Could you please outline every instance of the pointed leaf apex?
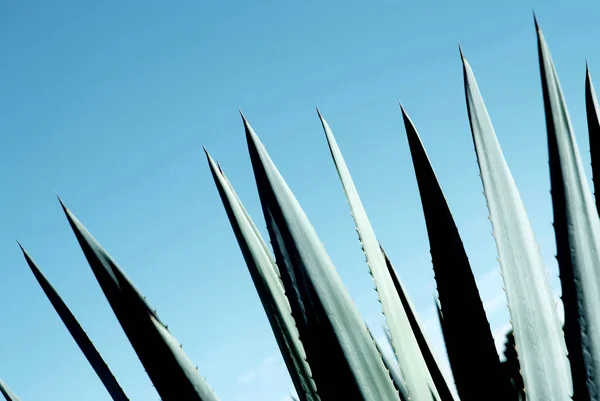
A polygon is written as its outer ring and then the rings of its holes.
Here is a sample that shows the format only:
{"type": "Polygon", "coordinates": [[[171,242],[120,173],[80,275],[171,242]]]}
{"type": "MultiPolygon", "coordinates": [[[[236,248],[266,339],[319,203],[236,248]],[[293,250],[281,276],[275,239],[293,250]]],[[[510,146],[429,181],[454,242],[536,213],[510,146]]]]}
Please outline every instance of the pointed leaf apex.
{"type": "Polygon", "coordinates": [[[57,198],[64,212],[68,214],[68,209],[62,200],[60,196],[56,193],[57,198]]]}
{"type": "Polygon", "coordinates": [[[541,31],[540,28],[535,11],[536,10],[532,10],[534,22],[536,30],[536,31],[540,32],[541,31]]]}
{"type": "Polygon", "coordinates": [[[40,275],[44,276],[43,275],[29,254],[19,242],[17,241],[18,244],[25,259],[25,260],[29,267],[33,272],[36,277],[40,275]]]}
{"type": "Polygon", "coordinates": [[[31,257],[19,241],[16,241],[29,267],[36,273],[37,270],[39,273],[39,270],[33,261],[33,259],[31,257]]]}
{"type": "MultiPolygon", "coordinates": [[[[62,201],[59,197],[59,201],[62,208],[72,228],[78,227],[75,216],[72,213],[62,201]]],[[[77,228],[77,231],[79,231],[79,228],[77,228]]]]}
{"type": "Polygon", "coordinates": [[[214,162],[213,158],[212,157],[208,151],[204,146],[202,146],[206,157],[209,162],[210,164],[210,162],[214,162]]]}
{"type": "Polygon", "coordinates": [[[212,174],[220,174],[221,172],[220,168],[218,168],[216,163],[212,157],[207,151],[206,153],[207,161],[212,174]]]}
{"type": "Polygon", "coordinates": [[[329,142],[329,136],[327,132],[328,129],[330,129],[328,123],[318,109],[317,110],[317,111],[320,121],[325,132],[325,134],[329,142]]]}
{"type": "Polygon", "coordinates": [[[323,116],[318,108],[316,108],[317,113],[319,118],[322,124],[325,120],[323,116]]]}
{"type": "Polygon", "coordinates": [[[23,255],[28,263],[28,264],[32,264],[29,262],[32,260],[29,254],[28,253],[19,241],[16,241],[23,255]]]}
{"type": "Polygon", "coordinates": [[[400,109],[404,119],[408,118],[407,117],[407,114],[403,106],[400,102],[401,101],[398,101],[400,109]]]}
{"type": "Polygon", "coordinates": [[[243,122],[245,131],[246,141],[249,147],[249,149],[253,148],[258,152],[259,145],[260,141],[257,137],[252,128],[249,124],[247,120],[243,117],[243,122]]]}
{"type": "Polygon", "coordinates": [[[587,79],[591,80],[591,73],[590,73],[588,60],[586,57],[585,61],[586,67],[586,77],[587,79]]]}
{"type": "Polygon", "coordinates": [[[468,75],[468,72],[471,68],[470,64],[467,59],[462,52],[462,49],[460,49],[461,51],[461,58],[463,69],[463,74],[466,80],[466,76],[468,75]]]}
{"type": "Polygon", "coordinates": [[[465,59],[463,51],[461,46],[459,42],[458,46],[459,52],[461,59],[462,60],[464,60],[465,59]]]}
{"type": "Polygon", "coordinates": [[[410,142],[412,136],[412,138],[417,138],[420,143],[420,139],[413,122],[408,114],[401,105],[401,109],[403,117],[405,128],[406,134],[410,142]]]}
{"type": "Polygon", "coordinates": [[[241,108],[238,107],[238,110],[241,117],[245,125],[247,124],[247,121],[241,109],[241,108]]]}
{"type": "Polygon", "coordinates": [[[404,108],[401,107],[402,112],[405,126],[405,131],[406,129],[407,136],[414,136],[416,135],[418,137],[414,124],[409,116],[404,109],[404,108]]]}
{"type": "Polygon", "coordinates": [[[247,136],[252,134],[253,132],[253,130],[250,125],[248,121],[245,116],[241,110],[242,109],[238,109],[244,125],[245,131],[247,136]]]}
{"type": "Polygon", "coordinates": [[[245,116],[240,112],[240,114],[244,125],[245,131],[247,137],[255,136],[254,130],[252,128],[245,116]]]}

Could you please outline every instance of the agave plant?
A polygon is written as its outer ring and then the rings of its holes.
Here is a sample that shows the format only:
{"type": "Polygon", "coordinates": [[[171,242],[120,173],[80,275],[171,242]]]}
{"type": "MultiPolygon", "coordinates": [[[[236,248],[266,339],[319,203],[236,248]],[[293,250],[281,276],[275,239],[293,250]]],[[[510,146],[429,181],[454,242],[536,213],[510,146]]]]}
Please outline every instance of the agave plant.
{"type": "MultiPolygon", "coordinates": [[[[453,378],[445,377],[399,273],[404,267],[395,268],[378,240],[328,121],[317,111],[334,164],[337,170],[385,319],[386,333],[394,355],[388,358],[364,322],[316,232],[248,120],[242,115],[248,150],[271,247],[266,242],[223,171],[206,150],[210,172],[297,394],[291,397],[300,401],[472,401],[477,400],[600,401],[600,290],[600,202],[591,195],[555,67],[543,35],[535,21],[546,124],[554,222],[565,317],[563,330],[545,267],[520,194],[505,159],[471,67],[461,51],[467,115],[497,250],[512,326],[506,340],[505,361],[500,360],[473,273],[455,221],[415,124],[401,106],[402,115],[427,228],[438,295],[436,304],[453,378]]],[[[66,217],[105,296],[161,398],[166,401],[194,400],[211,401],[219,400],[152,307],[119,266],[61,201],[66,217]]],[[[67,327],[115,400],[127,399],[104,362],[58,294],[24,250],[27,263],[67,327]]],[[[593,179],[600,177],[600,120],[590,72],[587,68],[585,90],[593,179]]],[[[19,400],[0,380],[0,390],[8,401],[19,400]]]]}

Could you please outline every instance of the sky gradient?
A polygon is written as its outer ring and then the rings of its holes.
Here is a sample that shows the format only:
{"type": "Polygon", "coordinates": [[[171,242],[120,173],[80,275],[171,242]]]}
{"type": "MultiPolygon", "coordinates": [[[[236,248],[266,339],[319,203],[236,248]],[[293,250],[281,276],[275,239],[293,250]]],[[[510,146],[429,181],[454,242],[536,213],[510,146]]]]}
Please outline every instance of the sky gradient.
{"type": "Polygon", "coordinates": [[[532,8],[536,12],[557,67],[586,169],[590,171],[584,96],[585,59],[600,83],[600,6],[597,2],[511,1],[486,4],[472,0],[457,3],[380,1],[274,2],[128,1],[83,2],[59,0],[51,2],[3,2],[0,6],[0,185],[3,189],[0,204],[0,376],[24,401],[105,400],[110,398],[36,283],[14,240],[19,240],[58,290],[106,360],[131,401],[159,399],[98,286],[55,197],[56,192],[135,282],[223,401],[283,401],[293,388],[215,187],[202,150],[204,144],[221,166],[267,239],[238,108],[242,109],[315,227],[362,315],[379,336],[383,320],[377,299],[315,108],[319,107],[334,132],[376,232],[404,282],[440,357],[445,357],[434,308],[435,289],[426,231],[398,102],[402,103],[419,131],[461,232],[492,326],[500,341],[510,325],[466,112],[458,42],[472,66],[505,155],[529,213],[555,292],[559,295],[550,197],[545,126],[532,8]]]}

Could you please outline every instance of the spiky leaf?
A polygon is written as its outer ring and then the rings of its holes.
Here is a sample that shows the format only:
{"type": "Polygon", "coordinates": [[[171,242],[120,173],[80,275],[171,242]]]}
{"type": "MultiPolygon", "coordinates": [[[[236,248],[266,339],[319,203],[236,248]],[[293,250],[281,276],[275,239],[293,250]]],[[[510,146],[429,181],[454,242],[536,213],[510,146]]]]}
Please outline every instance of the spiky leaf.
{"type": "MultiPolygon", "coordinates": [[[[463,58],[465,93],[473,140],[496,245],[516,343],[528,400],[533,401],[568,400],[572,391],[565,345],[556,306],[544,264],[522,200],[504,157],[469,63],[463,58]]],[[[448,318],[444,312],[444,323],[448,318]]]]}
{"type": "MultiPolygon", "coordinates": [[[[552,59],[543,35],[536,22],[539,59],[548,139],[549,161],[557,255],[562,286],[562,296],[565,313],[565,334],[573,378],[574,393],[573,397],[575,401],[600,400],[600,378],[600,296],[600,221],[585,174],[564,98],[552,59]]],[[[529,398],[529,382],[524,374],[525,390],[529,398]]],[[[515,338],[519,355],[519,334],[515,330],[515,338]]]]}
{"type": "Polygon", "coordinates": [[[19,244],[26,261],[39,284],[66,327],[111,396],[114,401],[128,401],[127,397],[119,384],[88,336],[55,289],[24,248],[19,244]]]}
{"type": "Polygon", "coordinates": [[[507,400],[509,396],[509,381],[503,374],[490,327],[469,261],[453,217],[421,140],[413,123],[403,108],[403,117],[424,213],[431,251],[433,268],[442,311],[445,319],[444,337],[448,355],[458,393],[462,401],[480,400],[483,395],[490,400],[507,400]]]}
{"type": "Polygon", "coordinates": [[[217,397],[182,349],[180,345],[157,315],[155,310],[148,304],[145,298],[107,252],[100,245],[81,223],[61,201],[63,209],[87,260],[98,282],[130,342],[163,401],[218,401],[217,397]]]}
{"type": "Polygon", "coordinates": [[[395,288],[407,313],[410,324],[435,386],[438,391],[439,395],[441,401],[453,401],[454,397],[446,379],[441,371],[439,363],[435,355],[433,348],[427,339],[424,329],[419,320],[416,310],[411,301],[406,290],[391,261],[385,252],[382,246],[381,251],[385,259],[387,268],[390,273],[395,288]]]}
{"type": "Polygon", "coordinates": [[[299,338],[299,334],[291,313],[291,309],[275,266],[265,243],[233,188],[207,151],[206,154],[211,172],[251,276],[264,308],[283,357],[296,389],[297,393],[302,401],[318,401],[317,389],[311,377],[312,373],[308,365],[304,348],[299,338]]]}
{"type": "Polygon", "coordinates": [[[399,393],[401,401],[408,401],[409,399],[408,394],[404,380],[398,370],[398,367],[396,361],[391,359],[384,351],[383,347],[379,343],[374,337],[371,331],[369,331],[377,349],[383,361],[385,366],[388,371],[396,389],[399,393]]]}
{"type": "Polygon", "coordinates": [[[263,211],[279,268],[300,334],[320,397],[323,401],[344,400],[379,401],[398,400],[399,396],[358,312],[315,231],[301,207],[271,160],[264,147],[246,120],[244,119],[248,147],[263,211]]]}
{"type": "Polygon", "coordinates": [[[406,312],[395,289],[373,229],[368,218],[348,169],[332,132],[328,124],[319,111],[319,115],[334,162],[345,192],[360,241],[369,267],[388,327],[400,370],[405,382],[411,400],[420,401],[431,400],[430,384],[432,380],[407,317],[406,312]]]}

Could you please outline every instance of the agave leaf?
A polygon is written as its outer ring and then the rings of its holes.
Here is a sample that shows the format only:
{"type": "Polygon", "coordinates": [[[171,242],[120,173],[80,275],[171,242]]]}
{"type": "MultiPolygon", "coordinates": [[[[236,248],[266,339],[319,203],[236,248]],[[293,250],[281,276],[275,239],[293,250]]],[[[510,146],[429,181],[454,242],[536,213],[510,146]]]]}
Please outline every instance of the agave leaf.
{"type": "Polygon", "coordinates": [[[236,200],[241,206],[242,211],[244,215],[251,227],[254,233],[270,263],[270,266],[274,269],[279,280],[278,281],[279,285],[283,286],[279,269],[271,252],[265,241],[259,231],[254,222],[243,205],[237,194],[234,190],[226,175],[223,172],[220,165],[217,163],[218,168],[222,178],[226,181],[225,182],[230,189],[236,200]]]}
{"type": "Polygon", "coordinates": [[[55,289],[35,263],[23,247],[19,244],[26,261],[44,292],[81,350],[111,396],[114,401],[129,401],[121,387],[95,347],[76,319],[55,289]]]}
{"type": "Polygon", "coordinates": [[[454,397],[446,379],[441,371],[439,363],[435,355],[433,348],[427,339],[424,329],[420,322],[415,308],[412,303],[404,286],[390,260],[382,247],[381,251],[385,259],[387,268],[390,273],[395,288],[401,300],[411,326],[420,349],[432,378],[435,387],[438,391],[440,401],[453,401],[454,397]]]}
{"type": "Polygon", "coordinates": [[[4,397],[7,401],[20,401],[19,397],[16,396],[0,378],[0,392],[4,397]]]}
{"type": "Polygon", "coordinates": [[[198,401],[218,401],[217,397],[182,349],[180,345],[157,315],[155,310],[148,304],[145,298],[111,257],[71,212],[61,201],[61,205],[89,264],[106,297],[130,342],[162,400],[169,401],[193,400],[198,401]]]}
{"type": "Polygon", "coordinates": [[[270,323],[286,365],[294,383],[297,393],[302,401],[319,401],[315,384],[311,377],[311,371],[306,360],[306,355],[293,318],[291,314],[291,309],[273,261],[265,243],[233,188],[221,170],[216,164],[208,152],[206,151],[208,162],[216,185],[256,288],[270,323]]]}
{"type": "MultiPolygon", "coordinates": [[[[392,361],[385,352],[384,354],[383,347],[379,343],[374,337],[370,329],[369,328],[369,333],[382,359],[385,366],[388,371],[396,389],[399,393],[401,401],[409,401],[408,392],[405,385],[404,380],[398,370],[396,360],[392,361]]],[[[386,339],[390,338],[386,336],[386,339]]]]}
{"type": "Polygon", "coordinates": [[[593,180],[594,184],[594,192],[597,210],[600,214],[600,188],[596,188],[596,185],[600,185],[600,121],[599,117],[600,115],[598,103],[588,65],[586,64],[586,80],[585,85],[586,105],[589,139],[593,180]]]}
{"type": "MultiPolygon", "coordinates": [[[[528,400],[567,400],[572,390],[565,345],[557,310],[546,269],[522,200],[504,157],[469,63],[463,57],[465,93],[473,140],[496,245],[516,343],[528,400]]],[[[449,317],[444,312],[444,323],[449,317]]]]}
{"type": "Polygon", "coordinates": [[[344,400],[386,401],[400,399],[365,325],[315,231],[301,207],[271,160],[264,147],[243,116],[250,156],[264,214],[275,255],[296,323],[299,330],[320,396],[323,401],[344,400]]]}
{"type": "MultiPolygon", "coordinates": [[[[600,299],[600,221],[585,174],[557,74],[545,39],[536,21],[539,58],[548,140],[550,176],[554,217],[554,225],[565,315],[564,329],[573,379],[574,401],[599,400],[600,378],[600,299]]],[[[521,364],[524,365],[519,350],[519,333],[515,331],[515,338],[521,364]]],[[[529,382],[524,374],[525,390],[529,395],[529,382]]]]}
{"type": "Polygon", "coordinates": [[[395,289],[376,237],[337,143],[327,122],[317,110],[320,119],[325,133],[332,157],[345,192],[356,228],[366,259],[369,270],[373,278],[380,303],[385,317],[400,370],[405,382],[411,400],[420,401],[431,400],[430,384],[432,380],[412,330],[405,310],[395,289]]]}
{"type": "Polygon", "coordinates": [[[420,193],[431,249],[432,261],[441,306],[445,319],[444,337],[448,355],[458,393],[462,401],[480,400],[483,395],[490,400],[507,400],[509,396],[510,384],[507,377],[503,374],[490,327],[469,261],[453,217],[421,140],[412,121],[402,107],[402,112],[415,172],[420,193]]]}

